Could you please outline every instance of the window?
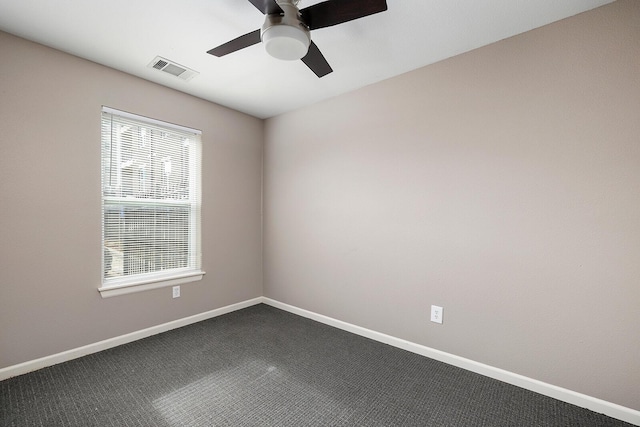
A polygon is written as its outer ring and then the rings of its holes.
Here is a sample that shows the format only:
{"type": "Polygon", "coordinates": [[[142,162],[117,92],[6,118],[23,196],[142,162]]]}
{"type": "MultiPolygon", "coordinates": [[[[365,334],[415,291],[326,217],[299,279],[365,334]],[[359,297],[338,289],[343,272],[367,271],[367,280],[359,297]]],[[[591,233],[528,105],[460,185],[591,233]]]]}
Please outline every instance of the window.
{"type": "Polygon", "coordinates": [[[101,123],[102,216],[103,270],[102,285],[99,289],[103,297],[116,295],[184,283],[202,278],[200,244],[201,140],[199,131],[103,107],[101,123]]]}

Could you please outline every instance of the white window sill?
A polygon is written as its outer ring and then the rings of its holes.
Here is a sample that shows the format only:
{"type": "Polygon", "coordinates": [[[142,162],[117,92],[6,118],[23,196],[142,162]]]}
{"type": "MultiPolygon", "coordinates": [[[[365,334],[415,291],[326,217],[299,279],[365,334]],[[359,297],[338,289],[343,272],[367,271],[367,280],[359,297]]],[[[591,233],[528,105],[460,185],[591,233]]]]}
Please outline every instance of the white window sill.
{"type": "Polygon", "coordinates": [[[128,281],[121,283],[117,283],[97,288],[103,298],[111,297],[166,287],[178,285],[201,280],[205,272],[203,271],[192,271],[190,272],[168,276],[143,278],[133,281],[128,281]]]}

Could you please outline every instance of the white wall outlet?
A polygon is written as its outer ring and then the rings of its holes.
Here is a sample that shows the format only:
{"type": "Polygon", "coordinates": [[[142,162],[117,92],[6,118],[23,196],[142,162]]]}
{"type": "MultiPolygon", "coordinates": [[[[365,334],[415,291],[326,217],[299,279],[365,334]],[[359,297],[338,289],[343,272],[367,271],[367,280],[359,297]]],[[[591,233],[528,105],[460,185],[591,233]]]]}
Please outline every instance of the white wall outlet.
{"type": "Polygon", "coordinates": [[[180,286],[173,286],[172,290],[173,294],[173,298],[177,298],[180,297],[180,286]]]}
{"type": "Polygon", "coordinates": [[[437,323],[442,324],[443,322],[443,307],[432,305],[431,308],[431,321],[437,323]]]}

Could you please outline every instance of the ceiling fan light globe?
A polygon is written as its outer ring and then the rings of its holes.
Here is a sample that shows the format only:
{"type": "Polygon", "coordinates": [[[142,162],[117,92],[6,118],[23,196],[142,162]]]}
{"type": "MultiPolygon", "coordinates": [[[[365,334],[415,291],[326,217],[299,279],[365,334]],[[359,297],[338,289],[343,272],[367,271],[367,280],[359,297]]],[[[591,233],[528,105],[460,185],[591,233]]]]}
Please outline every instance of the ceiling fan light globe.
{"type": "Polygon", "coordinates": [[[298,27],[286,25],[274,25],[264,30],[262,34],[262,41],[267,52],[272,57],[283,60],[297,60],[302,58],[307,54],[310,43],[310,39],[308,33],[298,27]]]}

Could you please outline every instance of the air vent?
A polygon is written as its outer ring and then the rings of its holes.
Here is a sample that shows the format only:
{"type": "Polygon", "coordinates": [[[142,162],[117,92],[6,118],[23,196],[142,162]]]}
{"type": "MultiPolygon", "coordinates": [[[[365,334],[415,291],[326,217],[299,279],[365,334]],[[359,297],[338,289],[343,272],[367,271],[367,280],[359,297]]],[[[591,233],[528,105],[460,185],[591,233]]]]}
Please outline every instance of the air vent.
{"type": "Polygon", "coordinates": [[[148,66],[180,78],[186,81],[190,80],[194,77],[199,74],[197,71],[188,68],[178,64],[165,58],[157,56],[148,66]]]}

